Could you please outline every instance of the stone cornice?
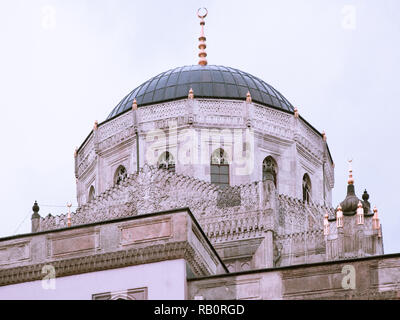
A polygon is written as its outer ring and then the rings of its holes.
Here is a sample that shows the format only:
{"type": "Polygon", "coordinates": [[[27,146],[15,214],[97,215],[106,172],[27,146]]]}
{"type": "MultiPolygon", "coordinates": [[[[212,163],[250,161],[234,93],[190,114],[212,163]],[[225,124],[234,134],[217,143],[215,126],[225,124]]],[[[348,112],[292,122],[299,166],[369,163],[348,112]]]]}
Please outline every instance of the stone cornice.
{"type": "Polygon", "coordinates": [[[55,267],[56,277],[61,277],[78,274],[164,261],[169,260],[184,259],[195,276],[208,275],[229,272],[190,211],[186,208],[108,221],[103,221],[98,223],[11,237],[0,239],[0,244],[5,251],[0,262],[0,286],[43,279],[42,269],[46,264],[55,267]],[[111,232],[112,238],[107,237],[111,232]]]}
{"type": "Polygon", "coordinates": [[[113,252],[91,255],[75,258],[49,261],[45,263],[36,264],[0,270],[0,286],[3,286],[25,282],[43,280],[42,268],[46,265],[50,265],[54,267],[56,272],[56,278],[86,273],[150,263],[168,260],[183,259],[189,262],[196,276],[205,276],[210,274],[194,248],[187,241],[162,244],[113,252]]]}

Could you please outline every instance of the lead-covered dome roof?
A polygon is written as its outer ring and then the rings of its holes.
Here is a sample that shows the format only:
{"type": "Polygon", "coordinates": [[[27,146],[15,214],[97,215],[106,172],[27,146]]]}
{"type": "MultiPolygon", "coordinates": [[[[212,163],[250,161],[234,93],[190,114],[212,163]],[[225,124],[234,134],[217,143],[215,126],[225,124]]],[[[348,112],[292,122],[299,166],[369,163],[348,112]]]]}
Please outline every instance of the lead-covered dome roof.
{"type": "Polygon", "coordinates": [[[287,111],[293,112],[294,108],[286,98],[271,86],[262,80],[245,72],[233,68],[213,65],[202,66],[198,65],[189,66],[179,67],[162,73],[145,82],[127,95],[113,110],[110,114],[107,119],[113,118],[127,110],[131,109],[133,101],[136,98],[138,106],[142,106],[179,99],[187,98],[190,88],[192,88],[194,93],[195,98],[207,98],[230,99],[245,100],[247,92],[250,92],[253,101],[265,105],[287,111]]]}

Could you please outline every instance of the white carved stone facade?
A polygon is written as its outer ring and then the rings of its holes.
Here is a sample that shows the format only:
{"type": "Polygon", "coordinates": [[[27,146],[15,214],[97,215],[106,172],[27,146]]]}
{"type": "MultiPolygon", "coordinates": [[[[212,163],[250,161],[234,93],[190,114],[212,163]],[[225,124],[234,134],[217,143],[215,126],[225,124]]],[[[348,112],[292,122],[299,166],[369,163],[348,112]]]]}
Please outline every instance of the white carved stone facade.
{"type": "Polygon", "coordinates": [[[176,160],[181,159],[181,155],[185,148],[191,148],[190,162],[176,161],[176,172],[205,181],[210,181],[210,167],[209,158],[214,150],[222,148],[227,152],[230,159],[229,174],[231,187],[262,180],[262,165],[265,158],[270,156],[277,162],[277,188],[279,193],[302,199],[302,178],[306,172],[311,180],[311,199],[316,204],[331,205],[332,188],[334,187],[334,167],[326,144],[321,135],[306,122],[290,113],[257,104],[230,100],[213,99],[183,99],[176,101],[140,107],[135,111],[131,110],[98,126],[97,130],[93,130],[85,142],[77,152],[76,163],[77,193],[78,205],[87,203],[90,189],[93,185],[97,196],[114,185],[114,174],[119,166],[124,166],[130,174],[137,171],[137,157],[141,168],[146,163],[150,165],[157,165],[156,161],[149,159],[147,155],[151,150],[155,151],[155,160],[165,151],[169,151],[176,160]],[[240,143],[232,143],[240,137],[246,143],[245,131],[252,134],[246,146],[255,149],[249,150],[255,158],[246,160],[251,162],[248,174],[235,174],[242,163],[234,156],[242,151],[240,143]],[[165,134],[166,143],[159,145],[151,138],[165,134]],[[139,136],[139,149],[137,144],[136,131],[139,136]],[[212,133],[212,138],[206,137],[212,133]]]}
{"type": "MultiPolygon", "coordinates": [[[[361,200],[356,197],[352,177],[349,181],[347,197],[342,203],[344,211],[333,209],[334,166],[324,135],[317,131],[294,111],[285,111],[248,101],[188,98],[132,108],[96,126],[75,154],[78,209],[74,213],[41,217],[37,203],[33,207],[32,234],[0,239],[0,296],[31,298],[39,288],[44,265],[54,269],[61,288],[76,288],[85,283],[85,289],[75,296],[82,299],[188,299],[198,298],[251,299],[344,298],[347,294],[338,285],[338,267],[353,258],[363,272],[373,275],[367,289],[360,288],[353,297],[393,298],[400,294],[396,273],[400,272],[400,257],[371,257],[383,255],[382,229],[376,211],[372,212],[366,191],[361,200]],[[131,281],[111,281],[118,274],[128,274],[131,281]],[[375,266],[381,258],[383,263],[379,269],[375,266]],[[321,289],[320,283],[328,283],[327,288],[321,289]],[[227,294],[228,282],[232,290],[227,294]],[[304,286],[300,278],[307,279],[304,286]],[[383,294],[379,288],[387,288],[383,294]],[[319,280],[313,281],[316,273],[319,280]]],[[[73,294],[65,290],[57,298],[74,298],[73,294]]],[[[49,294],[41,292],[41,299],[52,299],[49,294]]]]}
{"type": "MultiPolygon", "coordinates": [[[[127,111],[98,125],[93,130],[76,154],[77,193],[79,208],[71,217],[72,226],[187,207],[191,210],[229,269],[233,271],[324,261],[339,258],[334,232],[327,238],[324,234],[323,226],[325,213],[335,223],[335,211],[332,207],[331,198],[334,185],[334,165],[324,137],[295,112],[288,112],[251,102],[220,99],[182,99],[174,101],[144,106],[127,111]],[[211,155],[221,149],[224,153],[225,160],[229,165],[229,186],[221,188],[211,182],[211,155]],[[276,174],[274,181],[263,181],[263,162],[268,157],[272,157],[276,174]],[[307,175],[310,181],[309,191],[310,197],[305,198],[303,177],[307,175]],[[158,167],[161,157],[163,162],[173,166],[172,172],[158,167]],[[127,177],[117,182],[116,178],[122,168],[127,177]],[[94,195],[89,200],[89,194],[94,191],[94,195]]],[[[55,217],[49,216],[40,220],[40,231],[66,226],[66,216],[55,217]]],[[[371,234],[368,241],[375,243],[375,249],[363,251],[365,256],[380,251],[380,241],[376,235],[371,234]]]]}

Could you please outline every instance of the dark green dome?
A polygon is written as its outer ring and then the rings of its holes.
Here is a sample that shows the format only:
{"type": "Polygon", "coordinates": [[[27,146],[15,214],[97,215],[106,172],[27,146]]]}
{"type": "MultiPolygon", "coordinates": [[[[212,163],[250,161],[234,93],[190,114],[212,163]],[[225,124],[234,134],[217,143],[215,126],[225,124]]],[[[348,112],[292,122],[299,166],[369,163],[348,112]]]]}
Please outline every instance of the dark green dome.
{"type": "Polygon", "coordinates": [[[228,99],[245,100],[247,92],[250,92],[253,101],[268,106],[286,111],[294,112],[294,108],[280,93],[271,86],[260,79],[242,71],[228,67],[211,65],[204,66],[196,65],[180,67],[162,73],[145,82],[130,93],[118,104],[110,114],[107,119],[113,118],[127,110],[131,109],[133,101],[136,97],[138,107],[146,105],[180,99],[187,98],[191,87],[194,93],[195,98],[211,98],[228,99]]]}

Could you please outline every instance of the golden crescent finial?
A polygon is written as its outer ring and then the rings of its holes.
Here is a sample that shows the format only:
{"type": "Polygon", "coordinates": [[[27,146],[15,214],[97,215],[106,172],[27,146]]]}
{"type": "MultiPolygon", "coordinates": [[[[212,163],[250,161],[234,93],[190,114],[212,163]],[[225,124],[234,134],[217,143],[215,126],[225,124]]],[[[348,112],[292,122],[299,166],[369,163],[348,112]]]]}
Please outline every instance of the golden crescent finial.
{"type": "Polygon", "coordinates": [[[203,7],[204,8],[199,8],[197,12],[198,17],[201,19],[202,19],[206,18],[208,14],[208,10],[207,9],[203,7]],[[205,10],[205,14],[204,15],[200,15],[200,12],[202,9],[205,10]]]}
{"type": "Polygon", "coordinates": [[[354,184],[353,172],[352,165],[353,159],[349,159],[348,161],[349,165],[349,175],[348,184],[354,184]]]}
{"type": "Polygon", "coordinates": [[[198,47],[200,50],[198,55],[200,59],[199,60],[198,64],[204,66],[208,64],[206,57],[207,57],[206,48],[206,38],[204,34],[204,27],[205,23],[204,19],[207,15],[209,11],[205,8],[200,8],[197,12],[198,17],[202,20],[200,22],[201,30],[199,40],[199,45],[198,47]],[[200,12],[203,9],[205,10],[205,14],[201,15],[200,12]]]}

